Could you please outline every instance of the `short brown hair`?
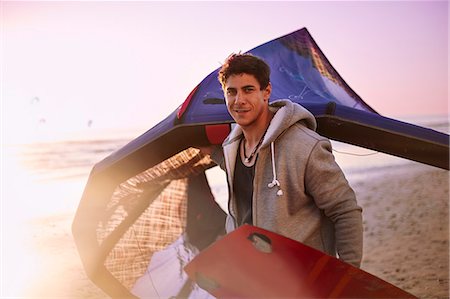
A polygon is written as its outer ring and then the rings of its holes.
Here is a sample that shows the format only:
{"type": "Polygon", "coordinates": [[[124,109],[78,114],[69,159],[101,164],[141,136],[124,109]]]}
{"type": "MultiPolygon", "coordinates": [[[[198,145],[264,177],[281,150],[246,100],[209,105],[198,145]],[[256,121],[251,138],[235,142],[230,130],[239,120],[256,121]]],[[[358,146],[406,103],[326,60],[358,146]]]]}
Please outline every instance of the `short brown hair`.
{"type": "Polygon", "coordinates": [[[219,71],[218,76],[219,81],[223,89],[227,81],[230,76],[240,74],[249,74],[254,76],[260,85],[261,90],[265,89],[270,83],[270,68],[266,62],[260,58],[249,53],[241,54],[235,54],[233,53],[227,58],[219,71]]]}

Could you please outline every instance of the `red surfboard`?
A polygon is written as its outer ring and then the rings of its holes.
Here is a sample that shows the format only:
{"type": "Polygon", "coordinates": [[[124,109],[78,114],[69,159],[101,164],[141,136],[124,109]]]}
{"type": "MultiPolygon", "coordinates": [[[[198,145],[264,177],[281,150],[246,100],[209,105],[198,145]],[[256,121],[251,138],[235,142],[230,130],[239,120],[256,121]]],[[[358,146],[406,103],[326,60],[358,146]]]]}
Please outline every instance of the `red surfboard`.
{"type": "Polygon", "coordinates": [[[236,298],[417,298],[411,294],[373,275],[310,247],[293,240],[263,229],[248,225],[244,225],[211,245],[194,258],[185,268],[186,274],[201,287],[217,298],[231,297],[236,298]]]}

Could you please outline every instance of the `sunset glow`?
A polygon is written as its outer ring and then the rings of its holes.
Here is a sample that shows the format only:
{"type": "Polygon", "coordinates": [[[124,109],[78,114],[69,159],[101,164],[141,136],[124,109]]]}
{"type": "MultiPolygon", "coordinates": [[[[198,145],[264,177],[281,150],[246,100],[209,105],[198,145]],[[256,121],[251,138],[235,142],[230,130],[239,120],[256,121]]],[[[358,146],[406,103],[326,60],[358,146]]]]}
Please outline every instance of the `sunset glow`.
{"type": "Polygon", "coordinates": [[[75,131],[85,132],[103,128],[149,128],[164,118],[181,104],[195,86],[232,52],[245,51],[267,41],[301,28],[306,27],[336,69],[346,81],[367,103],[386,116],[447,114],[448,16],[447,2],[272,2],[9,2],[2,2],[2,118],[4,141],[11,142],[41,138],[58,138],[75,131]]]}

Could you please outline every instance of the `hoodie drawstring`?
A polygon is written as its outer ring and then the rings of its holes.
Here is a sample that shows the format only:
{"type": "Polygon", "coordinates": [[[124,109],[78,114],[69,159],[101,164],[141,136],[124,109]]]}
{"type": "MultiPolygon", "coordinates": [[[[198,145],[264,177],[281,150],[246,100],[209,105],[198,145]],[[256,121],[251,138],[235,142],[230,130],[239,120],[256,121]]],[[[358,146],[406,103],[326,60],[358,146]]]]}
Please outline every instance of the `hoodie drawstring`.
{"type": "Polygon", "coordinates": [[[280,183],[277,179],[276,172],[275,158],[274,149],[274,142],[271,142],[271,154],[272,162],[273,178],[272,183],[271,181],[268,185],[269,188],[273,188],[275,185],[278,186],[277,196],[282,196],[283,194],[283,192],[281,188],[280,187],[280,183]]]}

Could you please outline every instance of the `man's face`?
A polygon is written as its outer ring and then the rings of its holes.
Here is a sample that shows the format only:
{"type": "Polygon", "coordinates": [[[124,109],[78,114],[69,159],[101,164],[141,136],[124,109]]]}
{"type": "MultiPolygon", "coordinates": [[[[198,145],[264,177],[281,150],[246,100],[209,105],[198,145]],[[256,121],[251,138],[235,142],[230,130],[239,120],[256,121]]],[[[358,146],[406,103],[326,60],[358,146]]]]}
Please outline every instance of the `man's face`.
{"type": "Polygon", "coordinates": [[[243,73],[244,74],[231,75],[226,82],[224,89],[224,93],[228,110],[231,115],[236,122],[238,124],[245,129],[252,126],[256,126],[260,123],[262,115],[268,112],[268,101],[270,97],[271,89],[270,83],[265,89],[261,90],[260,85],[254,76],[243,73]]]}

